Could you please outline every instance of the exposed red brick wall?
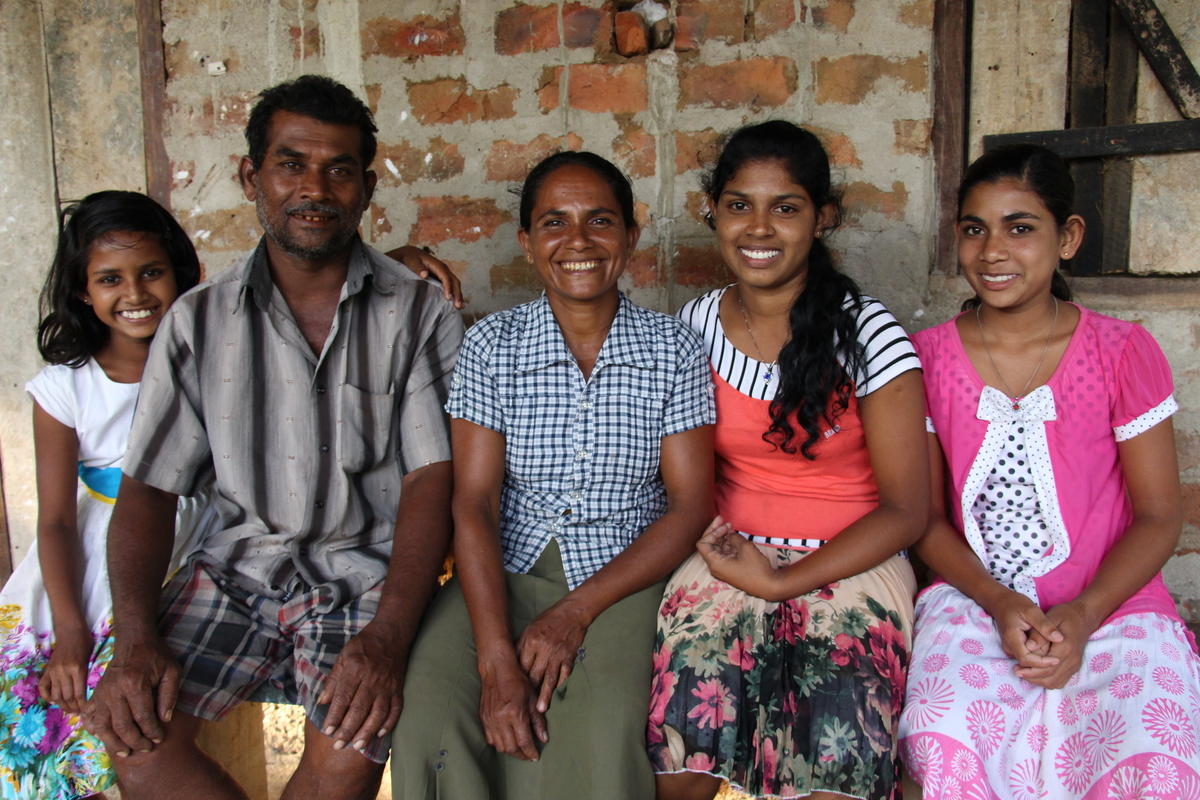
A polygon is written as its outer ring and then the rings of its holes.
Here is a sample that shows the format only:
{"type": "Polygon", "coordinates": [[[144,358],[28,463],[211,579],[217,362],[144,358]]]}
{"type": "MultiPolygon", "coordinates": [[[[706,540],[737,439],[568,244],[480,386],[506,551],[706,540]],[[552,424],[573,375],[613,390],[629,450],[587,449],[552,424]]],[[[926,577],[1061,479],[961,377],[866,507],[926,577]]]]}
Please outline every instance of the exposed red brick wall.
{"type": "Polygon", "coordinates": [[[380,55],[411,60],[427,56],[457,54],[462,53],[466,44],[464,31],[458,13],[439,19],[423,14],[410,19],[378,18],[368,21],[362,29],[362,48],[365,55],[380,55]]]}
{"type": "Polygon", "coordinates": [[[389,4],[381,0],[358,0],[359,25],[348,26],[318,0],[270,0],[261,7],[219,11],[220,19],[197,20],[182,0],[165,2],[169,148],[175,165],[174,202],[189,232],[208,231],[201,249],[207,262],[220,265],[254,244],[256,221],[233,178],[246,115],[259,90],[283,76],[345,69],[347,48],[361,56],[353,87],[367,101],[379,124],[378,187],[362,231],[385,249],[407,242],[430,246],[461,273],[473,314],[495,310],[536,291],[539,284],[515,243],[517,199],[510,193],[536,162],[559,149],[592,150],[614,161],[633,181],[642,236],[625,280],[636,300],[665,310],[728,278],[705,224],[700,177],[712,164],[724,136],[745,122],[780,117],[806,125],[824,141],[847,205],[847,222],[834,249],[865,251],[878,225],[926,225],[929,175],[920,165],[929,153],[929,60],[933,0],[868,5],[860,0],[658,0],[669,15],[655,28],[616,0],[485,0],[467,5],[440,2],[389,4]],[[264,52],[261,37],[215,36],[214,30],[268,31],[275,24],[275,53],[264,52]],[[208,59],[221,59],[229,72],[216,80],[205,67],[208,59]]]}
{"type": "Polygon", "coordinates": [[[410,84],[408,94],[414,116],[422,123],[440,123],[490,121],[515,116],[514,104],[519,92],[514,88],[504,85],[488,90],[477,90],[470,86],[464,77],[438,79],[410,84]]]}

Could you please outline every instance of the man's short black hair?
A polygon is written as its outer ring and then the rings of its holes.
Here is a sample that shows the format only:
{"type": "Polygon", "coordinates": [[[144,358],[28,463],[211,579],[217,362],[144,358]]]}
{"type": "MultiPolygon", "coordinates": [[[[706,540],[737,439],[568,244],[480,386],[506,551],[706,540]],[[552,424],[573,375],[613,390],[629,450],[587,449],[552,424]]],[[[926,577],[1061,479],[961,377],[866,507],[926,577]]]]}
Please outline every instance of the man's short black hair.
{"type": "Polygon", "coordinates": [[[326,123],[358,127],[361,133],[361,157],[365,171],[374,159],[377,147],[375,134],[378,130],[368,107],[345,86],[326,76],[316,75],[305,75],[260,92],[260,99],[251,111],[245,132],[250,159],[256,169],[261,167],[267,148],[267,134],[271,118],[276,111],[286,111],[310,117],[326,123]]]}

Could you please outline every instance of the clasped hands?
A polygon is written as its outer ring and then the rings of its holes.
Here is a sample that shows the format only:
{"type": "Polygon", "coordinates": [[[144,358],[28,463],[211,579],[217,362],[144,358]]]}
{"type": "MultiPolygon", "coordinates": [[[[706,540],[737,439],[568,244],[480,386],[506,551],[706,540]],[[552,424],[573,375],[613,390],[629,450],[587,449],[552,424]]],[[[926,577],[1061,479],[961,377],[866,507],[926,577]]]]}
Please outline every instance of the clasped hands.
{"type": "Polygon", "coordinates": [[[481,684],[480,717],[488,744],[497,750],[523,760],[536,761],[539,757],[539,745],[550,740],[546,717],[554,692],[565,684],[573,668],[589,624],[587,616],[568,596],[545,611],[525,629],[515,644],[501,643],[491,650],[479,654],[481,684]]]}
{"type": "Polygon", "coordinates": [[[1001,644],[1006,654],[1018,663],[1013,673],[1030,683],[1049,689],[1061,689],[1080,668],[1084,647],[1095,626],[1089,623],[1083,606],[1076,600],[1054,606],[1043,612],[1037,604],[1019,592],[1007,590],[999,600],[986,609],[991,615],[1001,638],[1001,644]]]}

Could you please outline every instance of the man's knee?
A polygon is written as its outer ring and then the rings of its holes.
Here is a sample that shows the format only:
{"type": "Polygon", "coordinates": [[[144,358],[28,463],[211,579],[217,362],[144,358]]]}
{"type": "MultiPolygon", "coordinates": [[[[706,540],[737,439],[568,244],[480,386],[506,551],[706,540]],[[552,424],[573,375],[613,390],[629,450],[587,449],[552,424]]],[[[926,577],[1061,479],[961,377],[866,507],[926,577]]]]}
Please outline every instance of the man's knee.
{"type": "Polygon", "coordinates": [[[110,759],[122,789],[133,797],[151,796],[138,791],[149,791],[183,773],[191,766],[206,759],[196,744],[196,737],[201,721],[193,716],[179,714],[168,724],[163,741],[147,752],[135,752],[123,757],[110,753],[110,759]]]}
{"type": "Polygon", "coordinates": [[[305,744],[300,766],[297,772],[317,781],[322,785],[332,786],[359,787],[377,786],[382,777],[385,764],[374,761],[364,754],[349,746],[334,750],[334,740],[317,731],[309,721],[306,725],[305,744]]]}

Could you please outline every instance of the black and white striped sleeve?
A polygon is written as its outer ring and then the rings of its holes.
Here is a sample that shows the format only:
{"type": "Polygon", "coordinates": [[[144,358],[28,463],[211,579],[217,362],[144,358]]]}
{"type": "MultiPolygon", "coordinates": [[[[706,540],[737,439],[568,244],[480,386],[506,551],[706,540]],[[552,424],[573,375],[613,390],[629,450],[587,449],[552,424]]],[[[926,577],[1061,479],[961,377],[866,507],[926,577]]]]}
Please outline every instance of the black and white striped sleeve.
{"type": "Polygon", "coordinates": [[[876,299],[864,295],[858,317],[858,339],[864,350],[864,361],[856,378],[856,396],[863,397],[877,390],[905,372],[921,368],[918,356],[905,330],[887,308],[876,299]]]}

